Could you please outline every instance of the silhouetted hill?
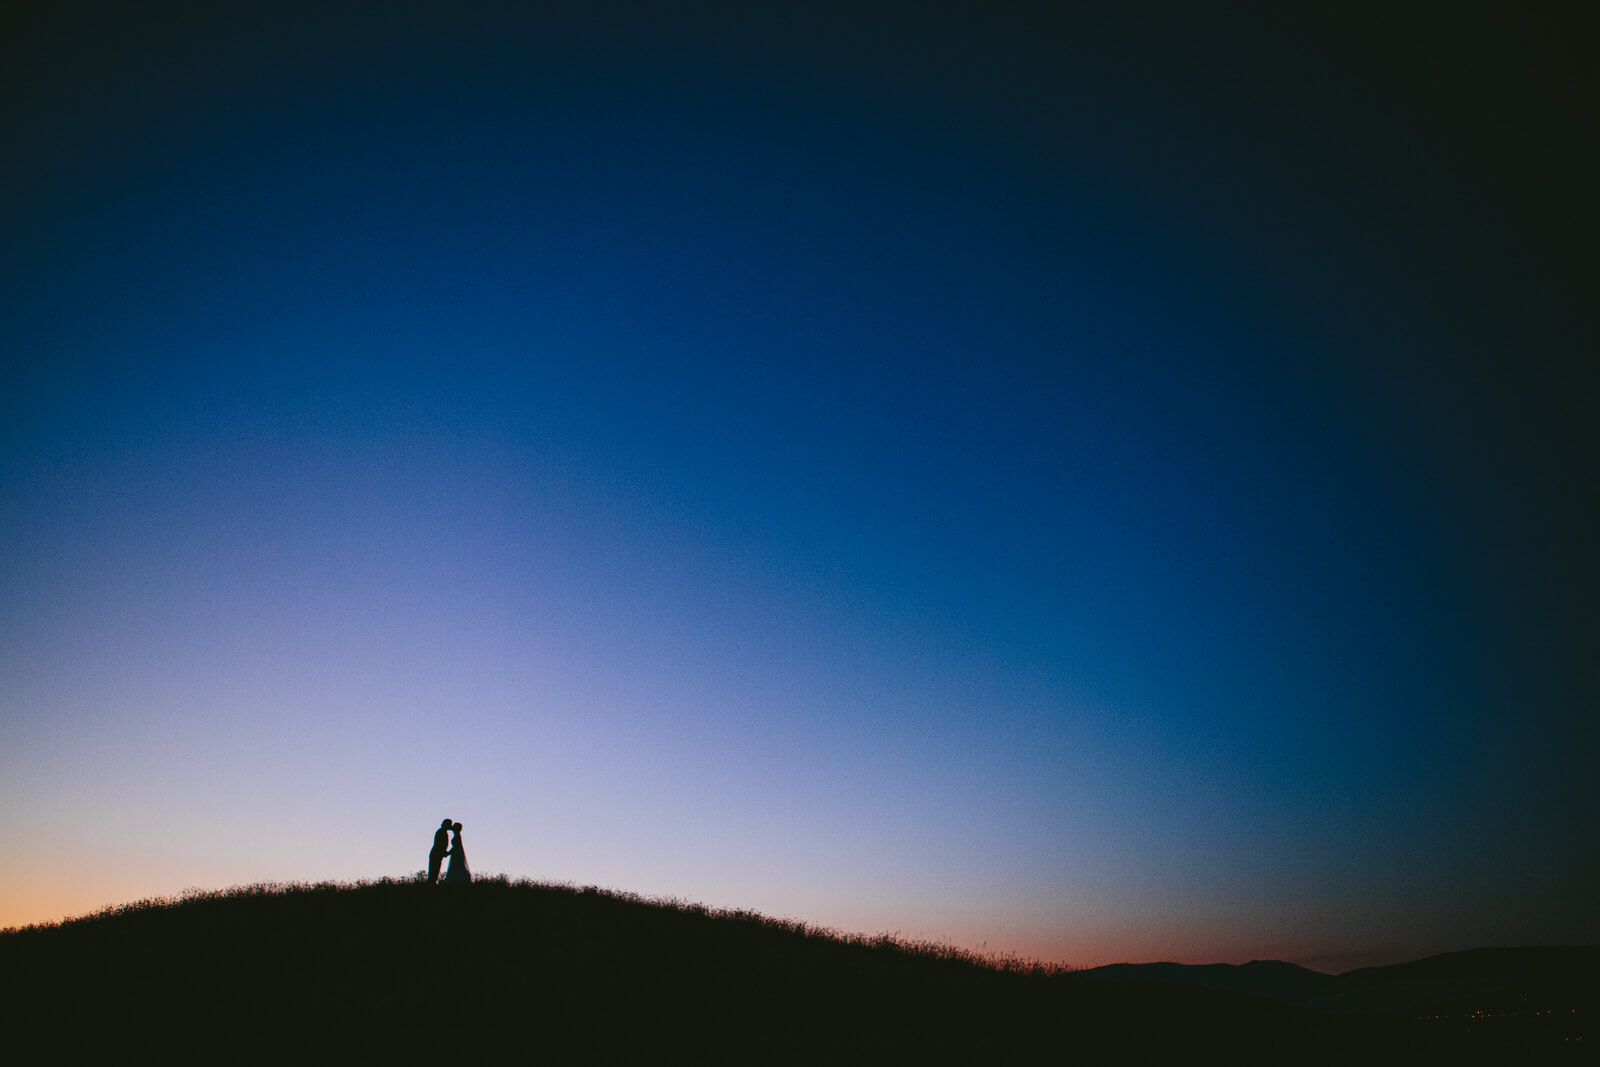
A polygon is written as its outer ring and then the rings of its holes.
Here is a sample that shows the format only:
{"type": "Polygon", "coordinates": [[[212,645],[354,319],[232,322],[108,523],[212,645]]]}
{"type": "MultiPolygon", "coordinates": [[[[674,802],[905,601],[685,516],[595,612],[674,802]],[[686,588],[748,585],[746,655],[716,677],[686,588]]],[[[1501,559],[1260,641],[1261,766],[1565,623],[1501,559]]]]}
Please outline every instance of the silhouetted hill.
{"type": "Polygon", "coordinates": [[[1487,948],[1444,954],[1417,961],[1330,975],[1279,961],[1253,961],[1244,965],[1114,964],[1077,972],[1080,979],[1115,985],[1181,985],[1249,994],[1341,1014],[1362,1013],[1407,1017],[1442,1014],[1478,1014],[1515,1011],[1524,1006],[1579,1008],[1600,999],[1600,947],[1487,948]]]}
{"type": "Polygon", "coordinates": [[[1295,1005],[1211,989],[1166,985],[1132,987],[1087,981],[1059,970],[983,959],[946,946],[837,935],[793,922],[571,887],[491,879],[466,887],[433,887],[394,879],[356,885],[253,887],[129,905],[63,924],[0,932],[0,959],[9,1051],[42,1053],[72,1061],[88,1056],[198,1060],[482,1056],[561,1062],[992,1062],[1005,1059],[1136,1063],[1162,1061],[1312,1063],[1460,1061],[1481,1048],[1419,1023],[1332,1017],[1295,1005]]]}
{"type": "Polygon", "coordinates": [[[1185,965],[1167,962],[1144,964],[1113,964],[1078,972],[1083,976],[1096,982],[1117,985],[1189,985],[1227,992],[1248,994],[1283,1001],[1299,1001],[1315,995],[1336,979],[1332,976],[1282,961],[1252,961],[1246,964],[1185,965]]]}
{"type": "Polygon", "coordinates": [[[1343,1013],[1375,1013],[1402,1016],[1493,1016],[1524,1012],[1593,1012],[1600,1003],[1600,947],[1566,947],[1487,948],[1444,954],[1398,965],[1358,969],[1337,976],[1300,1002],[1324,1011],[1343,1013]]]}
{"type": "Polygon", "coordinates": [[[1585,1042],[1600,1009],[1600,947],[1546,947],[1542,948],[1487,948],[1440,955],[1417,961],[1329,975],[1279,961],[1256,961],[1243,965],[1116,964],[1078,972],[1073,978],[1098,985],[1210,989],[1248,994],[1310,1009],[1321,1015],[1366,1021],[1385,1019],[1408,1022],[1448,1039],[1445,1044],[1462,1046],[1485,1062],[1502,1052],[1528,1054],[1531,1049],[1581,1060],[1579,1051],[1593,1052],[1585,1042]]]}

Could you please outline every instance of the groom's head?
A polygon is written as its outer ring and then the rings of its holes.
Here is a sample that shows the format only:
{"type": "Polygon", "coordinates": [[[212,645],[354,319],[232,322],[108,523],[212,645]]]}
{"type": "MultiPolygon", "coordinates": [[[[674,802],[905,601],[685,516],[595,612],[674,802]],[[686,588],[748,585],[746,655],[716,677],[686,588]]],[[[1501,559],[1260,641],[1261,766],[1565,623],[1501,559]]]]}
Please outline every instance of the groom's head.
{"type": "Polygon", "coordinates": [[[441,829],[451,829],[453,825],[451,818],[445,818],[441,824],[441,829]]]}

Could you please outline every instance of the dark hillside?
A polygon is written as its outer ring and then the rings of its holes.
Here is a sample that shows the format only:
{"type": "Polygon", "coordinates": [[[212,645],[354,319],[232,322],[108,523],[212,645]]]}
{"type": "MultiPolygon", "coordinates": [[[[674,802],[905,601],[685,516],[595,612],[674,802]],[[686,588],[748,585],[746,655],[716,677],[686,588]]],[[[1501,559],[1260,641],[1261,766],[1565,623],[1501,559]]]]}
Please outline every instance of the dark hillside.
{"type": "Polygon", "coordinates": [[[1218,964],[1206,965],[1186,965],[1173,963],[1119,964],[1106,965],[1082,972],[1083,977],[1098,983],[1118,985],[1192,985],[1234,993],[1243,993],[1277,1000],[1298,1001],[1314,995],[1335,980],[1332,976],[1280,961],[1257,961],[1241,965],[1218,964]]]}
{"type": "Polygon", "coordinates": [[[1385,1018],[1423,1040],[1423,1049],[1458,1049],[1482,1062],[1541,1062],[1548,1058],[1581,1062],[1600,1014],[1600,946],[1488,948],[1445,954],[1411,962],[1328,975],[1277,961],[1254,961],[1245,965],[1115,964],[1074,973],[1072,981],[1126,988],[1199,988],[1247,993],[1367,1026],[1385,1018]]]}
{"type": "Polygon", "coordinates": [[[1048,1062],[1252,1061],[1257,1062],[1372,1062],[1375,1049],[1416,1054],[1418,1034],[1398,1025],[1329,1020],[1293,1006],[1200,989],[1104,987],[1072,980],[1073,975],[987,962],[945,947],[841,936],[747,913],[721,913],[594,890],[491,879],[466,887],[430,887],[411,882],[249,888],[116,908],[65,924],[0,933],[0,962],[10,1043],[72,1059],[107,1053],[191,1060],[400,1056],[504,1054],[514,1061],[930,1062],[986,1062],[1023,1056],[1048,1062]]]}
{"type": "Polygon", "coordinates": [[[1403,1015],[1509,1017],[1515,1013],[1552,1012],[1593,1014],[1600,1005],[1600,947],[1561,946],[1549,947],[1485,948],[1444,954],[1402,964],[1358,969],[1340,975],[1316,989],[1314,997],[1302,999],[1306,1004],[1328,1012],[1403,1015]]]}

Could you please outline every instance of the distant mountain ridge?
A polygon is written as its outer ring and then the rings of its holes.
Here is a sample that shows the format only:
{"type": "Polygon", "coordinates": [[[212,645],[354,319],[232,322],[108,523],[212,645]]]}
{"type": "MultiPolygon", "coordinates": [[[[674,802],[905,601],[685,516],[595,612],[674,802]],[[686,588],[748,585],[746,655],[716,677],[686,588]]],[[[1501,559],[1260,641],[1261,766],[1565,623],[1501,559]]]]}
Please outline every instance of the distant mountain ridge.
{"type": "Polygon", "coordinates": [[[1119,986],[1188,986],[1265,998],[1337,1015],[1360,1014],[1399,1017],[1489,1015],[1536,1011],[1594,1012],[1600,1005],[1600,945],[1484,948],[1442,954],[1401,964],[1362,968],[1332,976],[1283,961],[1255,961],[1245,964],[1186,965],[1173,963],[1115,964],[1079,971],[1074,977],[1092,983],[1119,986]]]}
{"type": "Polygon", "coordinates": [[[1220,991],[1292,1001],[1311,995],[1335,977],[1291,963],[1258,960],[1240,965],[1224,964],[1190,965],[1165,962],[1141,964],[1119,963],[1084,970],[1076,973],[1086,979],[1113,985],[1192,985],[1220,991]]]}

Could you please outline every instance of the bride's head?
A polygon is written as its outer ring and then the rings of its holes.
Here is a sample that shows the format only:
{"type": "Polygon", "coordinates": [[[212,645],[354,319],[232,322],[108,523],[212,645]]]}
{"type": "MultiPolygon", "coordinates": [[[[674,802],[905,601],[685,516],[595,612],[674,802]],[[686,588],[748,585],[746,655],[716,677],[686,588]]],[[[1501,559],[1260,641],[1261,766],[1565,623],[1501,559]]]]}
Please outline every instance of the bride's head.
{"type": "Polygon", "coordinates": [[[455,822],[452,827],[453,832],[459,835],[463,828],[461,822],[455,822]]]}

